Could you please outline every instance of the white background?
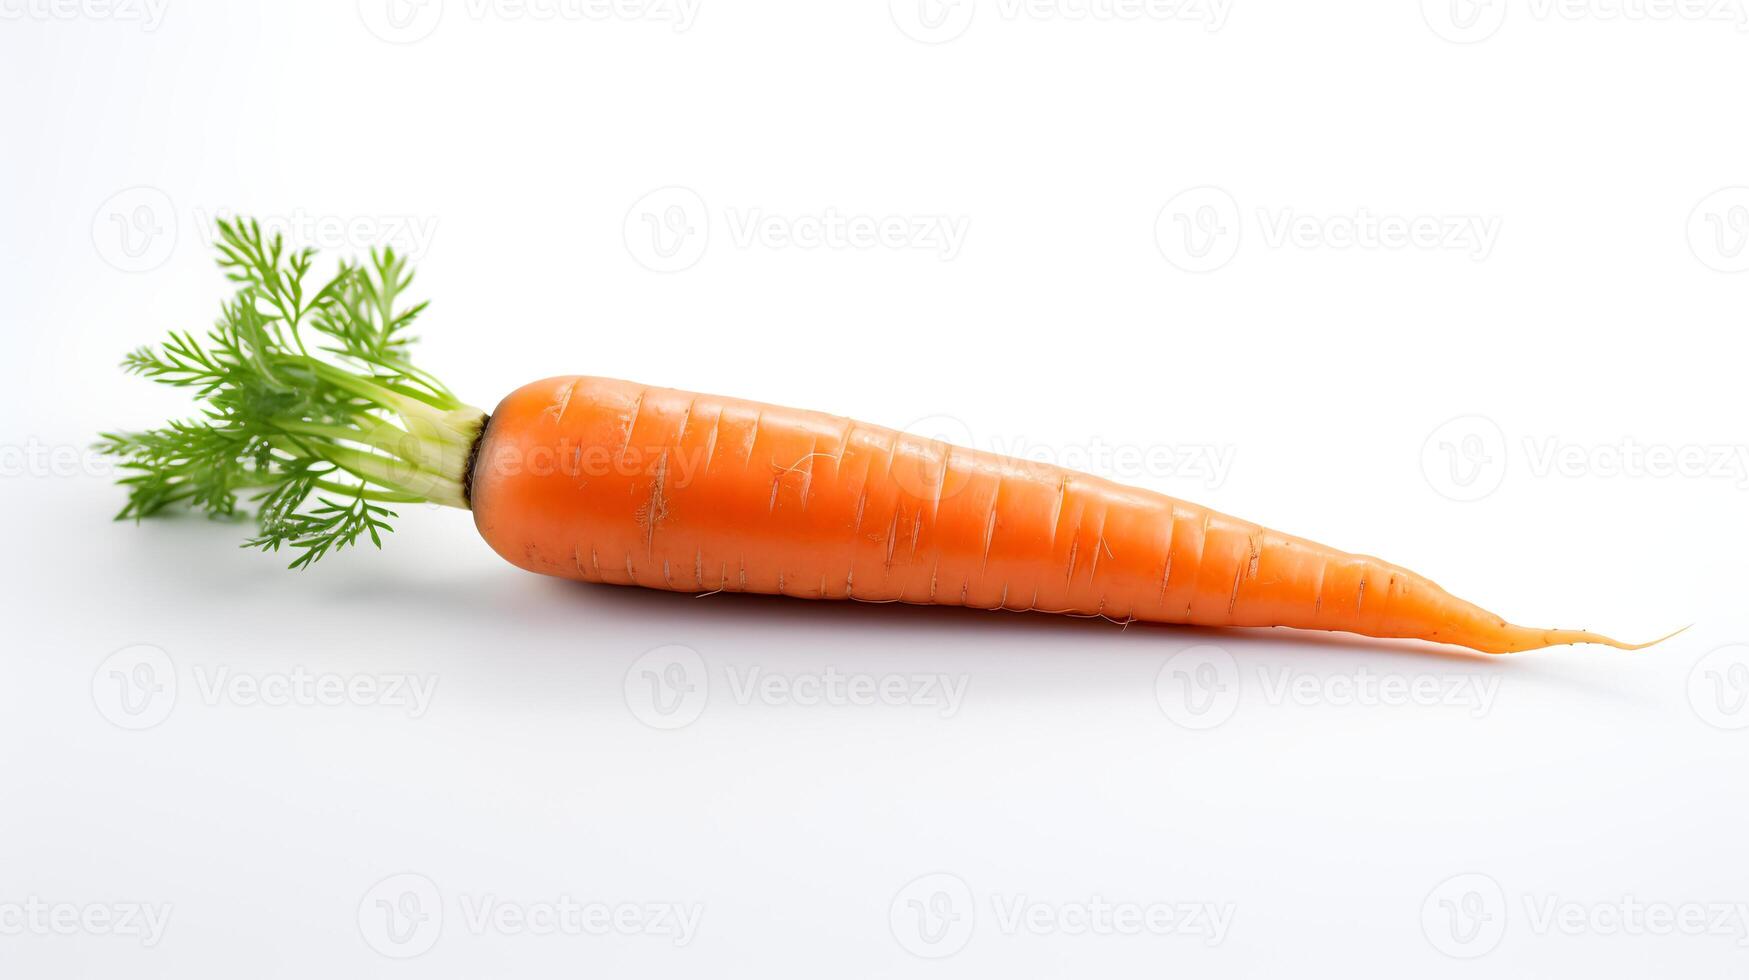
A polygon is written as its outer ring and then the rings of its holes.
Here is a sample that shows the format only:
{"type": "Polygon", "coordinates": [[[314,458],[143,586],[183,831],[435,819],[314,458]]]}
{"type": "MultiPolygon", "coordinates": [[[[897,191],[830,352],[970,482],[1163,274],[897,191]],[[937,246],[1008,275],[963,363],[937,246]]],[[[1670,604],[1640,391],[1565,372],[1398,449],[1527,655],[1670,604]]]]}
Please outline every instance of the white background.
{"type": "Polygon", "coordinates": [[[1749,642],[1743,324],[1749,301],[1749,57],[1741,5],[1609,3],[1146,4],[991,0],[530,7],[469,0],[274,5],[0,0],[0,442],[5,640],[0,673],[0,971],[7,976],[1177,976],[1742,975],[1749,962],[1749,789],[1749,642]],[[382,553],[346,553],[300,575],[237,545],[247,529],[190,518],[113,525],[120,495],[83,449],[101,428],[144,427],[190,410],[184,397],[117,372],[122,351],[210,321],[224,292],[208,248],[212,215],[240,211],[346,253],[394,243],[419,259],[424,364],[481,406],[540,376],[578,371],[801,405],[1061,460],[1415,568],[1517,621],[1646,638],[1693,621],[1689,633],[1643,654],[1587,647],[1496,659],[1425,647],[954,611],[641,593],[536,579],[496,559],[460,512],[412,507],[382,553]],[[619,915],[605,927],[520,935],[481,906],[534,915],[565,898],[619,915]],[[261,704],[249,687],[299,675],[358,685],[337,704],[261,704]],[[1135,914],[1215,908],[1116,936],[1077,916],[1096,902],[1135,914]],[[900,704],[816,703],[814,683],[894,684],[900,704]],[[169,916],[160,934],[123,936],[100,920],[142,903],[169,916]],[[889,229],[883,241],[808,238],[829,223],[889,229]],[[435,688],[418,704],[362,686],[410,679],[435,688]],[[648,916],[665,907],[701,916],[683,936],[648,916]]]}

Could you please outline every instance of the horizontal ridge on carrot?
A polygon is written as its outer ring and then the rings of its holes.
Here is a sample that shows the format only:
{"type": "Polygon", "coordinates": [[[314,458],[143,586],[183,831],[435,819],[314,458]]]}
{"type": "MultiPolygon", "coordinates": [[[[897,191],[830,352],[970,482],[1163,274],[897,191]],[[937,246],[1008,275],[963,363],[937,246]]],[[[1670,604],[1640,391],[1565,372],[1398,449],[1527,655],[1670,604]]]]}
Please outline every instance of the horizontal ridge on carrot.
{"type": "Polygon", "coordinates": [[[1061,468],[982,452],[826,414],[596,377],[566,376],[537,381],[507,396],[488,418],[408,361],[406,329],[425,307],[400,303],[412,274],[391,250],[340,270],[320,288],[307,282],[315,253],[291,250],[251,222],[223,221],[219,228],[220,263],[239,289],[203,342],[184,332],[127,357],[129,371],[196,390],[206,415],[149,432],[106,435],[101,448],[122,458],[129,501],[120,516],[138,518],[180,503],[228,516],[250,499],[260,514],[256,548],[296,550],[298,568],[367,537],[380,546],[395,504],[428,501],[471,510],[481,536],[503,557],[524,569],[572,579],[692,593],[749,592],[808,598],[937,604],[1203,626],[1288,627],[1443,642],[1497,654],[1579,642],[1639,649],[1595,633],[1517,627],[1400,566],[1335,549],[1166,496],[1061,468]]]}

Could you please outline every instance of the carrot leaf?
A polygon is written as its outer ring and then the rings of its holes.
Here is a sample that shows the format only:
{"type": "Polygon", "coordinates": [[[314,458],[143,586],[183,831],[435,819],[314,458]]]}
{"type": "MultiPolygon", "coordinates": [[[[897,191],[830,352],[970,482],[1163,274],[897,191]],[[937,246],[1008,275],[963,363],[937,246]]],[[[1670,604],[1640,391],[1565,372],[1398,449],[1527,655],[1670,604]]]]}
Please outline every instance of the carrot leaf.
{"type": "Polygon", "coordinates": [[[138,432],[103,433],[97,449],[120,459],[118,482],[129,496],[117,518],[141,520],[173,507],[197,508],[216,518],[232,518],[252,507],[260,529],[245,545],[272,552],[286,546],[298,553],[290,567],[304,568],[367,537],[379,548],[395,514],[384,504],[429,502],[465,508],[466,466],[485,416],[410,361],[408,328],[427,306],[402,300],[413,276],[406,260],[391,249],[374,250],[364,263],[340,262],[331,276],[317,280],[315,250],[288,248],[281,234],[266,234],[255,220],[218,221],[218,264],[236,289],[206,334],[174,330],[160,346],[135,349],[122,360],[123,371],[193,392],[201,416],[138,432]],[[305,329],[322,339],[311,348],[305,329]]]}

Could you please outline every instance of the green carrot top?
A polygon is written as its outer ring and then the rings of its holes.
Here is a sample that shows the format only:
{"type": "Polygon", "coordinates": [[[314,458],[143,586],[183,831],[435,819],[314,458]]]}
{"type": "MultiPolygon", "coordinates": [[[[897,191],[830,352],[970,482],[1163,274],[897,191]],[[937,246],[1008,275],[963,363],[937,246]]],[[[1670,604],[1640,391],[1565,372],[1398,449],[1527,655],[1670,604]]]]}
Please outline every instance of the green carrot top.
{"type": "Polygon", "coordinates": [[[466,508],[464,473],[485,416],[408,360],[409,328],[428,304],[405,304],[401,298],[413,277],[405,259],[390,249],[373,251],[367,264],[343,263],[319,289],[312,284],[313,249],[288,250],[280,234],[264,237],[258,221],[219,220],[218,263],[238,288],[204,338],[174,330],[162,345],[137,349],[122,361],[125,371],[191,390],[204,409],[200,417],[141,432],[103,434],[98,450],[120,458],[129,499],[117,518],[144,518],[181,503],[222,518],[238,515],[241,499],[256,510],[260,531],[245,544],[273,552],[287,544],[298,553],[290,567],[303,568],[367,535],[378,547],[394,513],[385,504],[427,502],[466,508]]]}

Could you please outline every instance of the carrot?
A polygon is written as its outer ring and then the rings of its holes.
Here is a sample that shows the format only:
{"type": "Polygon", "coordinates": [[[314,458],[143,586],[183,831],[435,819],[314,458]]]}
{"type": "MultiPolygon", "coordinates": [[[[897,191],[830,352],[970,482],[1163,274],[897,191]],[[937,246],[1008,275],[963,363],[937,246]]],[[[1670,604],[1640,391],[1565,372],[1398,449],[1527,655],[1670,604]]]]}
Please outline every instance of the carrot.
{"type": "Polygon", "coordinates": [[[1580,641],[1635,648],[1589,632],[1516,627],[1399,566],[1320,545],[1169,497],[1068,470],[924,440],[902,432],[824,414],[600,378],[562,377],[530,384],[506,398],[487,424],[473,474],[472,507],[481,536],[504,558],[528,570],[579,580],[695,593],[750,592],[806,598],[937,604],[1207,626],[1282,626],[1444,642],[1500,654],[1580,641]]]}
{"type": "Polygon", "coordinates": [[[311,260],[239,221],[220,225],[221,264],[242,286],[204,345],[185,333],[129,357],[129,370],[196,390],[210,406],[205,420],[143,433],[107,436],[104,448],[125,458],[130,499],[121,516],[142,517],[179,502],[230,515],[251,492],[262,517],[254,547],[298,550],[297,568],[368,537],[380,546],[396,502],[431,501],[472,510],[479,533],[500,555],[524,569],[578,580],[704,594],[732,592],[1046,612],[1113,620],[1232,627],[1289,627],[1441,642],[1497,654],[1579,642],[1640,649],[1596,633],[1517,627],[1400,566],[1335,549],[1150,491],[1055,467],[953,446],[827,414],[591,377],[559,377],[512,392],[488,418],[407,361],[402,331],[423,308],[397,305],[411,276],[392,252],[374,255],[370,266],[346,266],[321,290],[302,285],[311,260]],[[304,328],[325,335],[329,359],[311,355],[304,328]]]}

